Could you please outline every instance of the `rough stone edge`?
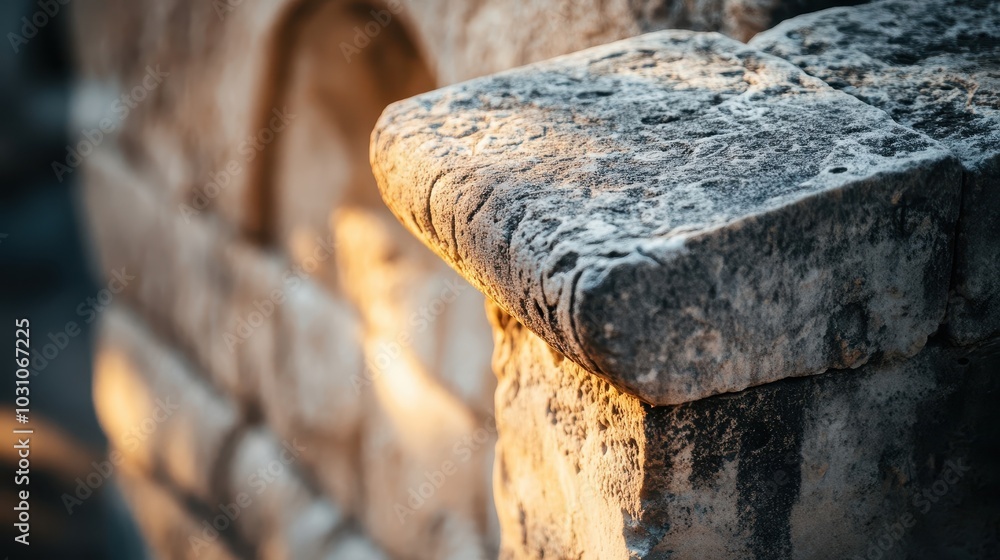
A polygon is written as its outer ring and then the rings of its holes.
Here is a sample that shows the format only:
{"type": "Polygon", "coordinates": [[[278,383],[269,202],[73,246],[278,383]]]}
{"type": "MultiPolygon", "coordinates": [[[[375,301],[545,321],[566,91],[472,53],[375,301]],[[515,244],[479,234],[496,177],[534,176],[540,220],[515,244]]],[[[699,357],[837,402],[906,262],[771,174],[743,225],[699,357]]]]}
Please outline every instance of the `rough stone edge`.
{"type": "MultiPolygon", "coordinates": [[[[397,113],[404,104],[418,102],[419,96],[392,104],[387,107],[371,135],[371,161],[384,201],[396,217],[416,236],[472,284],[500,306],[530,328],[550,344],[592,373],[604,377],[623,390],[655,405],[677,404],[716,394],[742,390],[748,387],[791,377],[817,374],[828,370],[856,367],[866,363],[871,356],[883,357],[882,349],[876,348],[859,359],[848,359],[798,370],[767,379],[755,379],[718,388],[699,391],[680,391],[657,394],[645,393],[627,380],[630,368],[603,368],[584,347],[589,345],[576,332],[566,333],[555,332],[542,317],[535,317],[528,313],[516,313],[516,306],[503,296],[505,290],[491,285],[476,274],[454,253],[456,249],[447,247],[426,235],[408,208],[397,207],[385,186],[388,182],[388,172],[379,160],[378,143],[386,122],[391,121],[394,109],[397,113]],[[616,374],[616,369],[626,372],[616,374]]],[[[839,196],[884,174],[880,172],[868,177],[847,182],[837,188],[812,194],[765,212],[744,216],[736,220],[701,230],[687,241],[702,239],[720,231],[739,229],[766,216],[773,216],[792,207],[804,205],[823,197],[839,196]]],[[[922,332],[915,335],[913,344],[904,349],[889,349],[888,356],[912,356],[922,348],[928,336],[936,331],[945,315],[945,296],[941,295],[941,313],[922,332]]],[[[523,67],[476,79],[449,87],[469,87],[477,82],[490,80],[494,76],[522,72],[534,66],[550,65],[560,60],[621,43],[640,40],[639,36],[565,55],[523,67]]],[[[921,163],[958,168],[958,161],[941,147],[941,157],[936,158],[926,155],[921,163]]],[[[779,67],[816,79],[784,59],[754,49],[761,57],[777,62],[779,67]]],[[[832,92],[872,110],[884,114],[880,109],[864,103],[817,80],[832,92]]],[[[696,34],[692,32],[672,30],[665,33],[696,34]]],[[[719,35],[719,37],[746,48],[752,48],[719,35]]],[[[960,188],[955,189],[956,214],[960,188]]],[[[606,275],[608,270],[594,271],[595,276],[606,275]]],[[[577,293],[576,306],[580,306],[583,296],[577,293]]],[[[907,127],[899,126],[920,136],[928,137],[907,127]]],[[[945,231],[948,236],[954,237],[953,227],[945,231]]],[[[610,272],[629,273],[624,268],[610,272]]],[[[902,175],[902,169],[893,169],[894,173],[902,175]]],[[[939,142],[930,139],[932,144],[938,146],[939,142]]],[[[890,117],[886,115],[887,120],[894,123],[890,117]]]]}

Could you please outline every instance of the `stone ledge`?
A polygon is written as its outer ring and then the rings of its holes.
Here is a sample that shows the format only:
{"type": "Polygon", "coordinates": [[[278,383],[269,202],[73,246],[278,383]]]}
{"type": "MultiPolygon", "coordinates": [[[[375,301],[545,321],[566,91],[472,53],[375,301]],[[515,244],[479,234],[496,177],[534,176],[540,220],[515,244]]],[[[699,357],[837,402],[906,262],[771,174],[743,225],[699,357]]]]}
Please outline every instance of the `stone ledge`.
{"type": "Polygon", "coordinates": [[[961,177],[960,165],[941,144],[893,122],[885,113],[833,89],[783,61],[716,34],[671,31],[650,34],[431,92],[389,106],[372,136],[372,165],[387,205],[410,230],[508,312],[572,360],[651,404],[675,404],[789,377],[861,365],[872,357],[913,355],[938,326],[944,314],[961,177]]]}
{"type": "Polygon", "coordinates": [[[958,229],[953,287],[945,330],[954,341],[965,345],[1000,334],[1000,281],[997,276],[1000,248],[996,233],[1000,230],[1000,15],[1000,3],[980,0],[930,0],[919,2],[891,0],[851,9],[834,9],[789,20],[754,38],[750,45],[786,59],[829,84],[889,113],[897,122],[939,140],[961,160],[965,168],[961,214],[958,229]]]}

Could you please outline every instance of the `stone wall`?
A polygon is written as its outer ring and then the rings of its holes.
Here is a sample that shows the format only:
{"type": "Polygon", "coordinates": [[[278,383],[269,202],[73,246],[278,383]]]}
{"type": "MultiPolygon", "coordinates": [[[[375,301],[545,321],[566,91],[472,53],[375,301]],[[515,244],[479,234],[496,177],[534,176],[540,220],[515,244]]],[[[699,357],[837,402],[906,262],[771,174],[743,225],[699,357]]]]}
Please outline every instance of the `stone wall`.
{"type": "MultiPolygon", "coordinates": [[[[745,472],[744,448],[819,449],[809,462],[790,461],[788,478],[824,468],[824,454],[836,450],[893,465],[905,455],[886,433],[915,438],[924,431],[880,417],[888,402],[910,417],[935,405],[932,388],[966,402],[992,386],[951,362],[992,364],[989,321],[971,312],[989,288],[989,244],[974,211],[990,212],[994,143],[969,156],[937,134],[812,67],[840,66],[796,58],[793,25],[822,28],[825,20],[793,20],[754,41],[760,51],[714,34],[657,35],[435,92],[389,109],[377,129],[369,158],[369,134],[386,105],[427,90],[651,31],[674,27],[723,32],[742,41],[792,15],[845,2],[786,0],[538,2],[420,0],[364,4],[330,1],[88,1],[74,6],[81,78],[75,124],[85,133],[60,172],[85,174],[84,204],[99,273],[133,276],[102,315],[95,398],[139,522],[153,548],[165,557],[276,558],[451,558],[620,555],[692,557],[809,550],[824,527],[800,519],[839,514],[843,488],[873,502],[836,526],[845,548],[875,534],[853,529],[878,517],[882,470],[824,484],[781,484],[777,499],[743,491],[775,465],[764,461],[745,472]],[[666,463],[685,446],[677,426],[716,428],[725,416],[742,414],[763,426],[799,424],[780,438],[732,427],[728,450],[672,468],[666,463]],[[824,429],[807,427],[803,417],[839,418],[834,396],[870,412],[858,429],[867,439],[824,448],[824,429]],[[699,162],[676,176],[679,187],[664,199],[641,189],[693,154],[699,162]],[[683,84],[663,87],[644,56],[669,66],[683,84]],[[685,141],[652,149],[653,139],[681,125],[685,141]],[[898,396],[868,393],[890,379],[903,379],[898,396]],[[790,503],[798,495],[814,496],[795,518],[790,503]],[[490,296],[493,335],[482,311],[484,299],[475,286],[490,296]],[[605,217],[629,235],[611,235],[594,217],[605,217]],[[713,157],[735,163],[706,178],[713,157]],[[758,385],[726,407],[724,393],[758,385]],[[861,367],[853,386],[834,370],[861,367]],[[594,71],[572,66],[595,52],[594,71]],[[704,479],[684,481],[685,468],[707,473],[704,479]],[[709,206],[699,191],[720,186],[709,206]],[[645,132],[626,145],[609,140],[645,132]],[[772,391],[785,405],[767,408],[772,391]],[[772,51],[806,70],[769,57],[772,51]],[[653,488],[681,498],[655,498],[653,488]],[[577,201],[597,200],[581,213],[577,201]]],[[[976,95],[995,99],[993,82],[981,81],[976,95]]],[[[975,72],[946,61],[960,82],[975,72]]],[[[935,435],[920,459],[939,454],[935,435]]],[[[884,493],[899,503],[908,485],[884,493]]]]}

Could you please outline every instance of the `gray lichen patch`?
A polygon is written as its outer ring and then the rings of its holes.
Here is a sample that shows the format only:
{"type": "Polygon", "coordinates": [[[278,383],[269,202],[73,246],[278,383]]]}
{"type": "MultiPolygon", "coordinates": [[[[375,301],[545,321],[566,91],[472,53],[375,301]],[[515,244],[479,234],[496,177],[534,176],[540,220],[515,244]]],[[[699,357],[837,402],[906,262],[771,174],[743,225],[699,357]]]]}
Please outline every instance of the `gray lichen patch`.
{"type": "Polygon", "coordinates": [[[952,293],[946,332],[964,345],[1000,333],[1000,281],[997,274],[1000,261],[1000,37],[1000,3],[988,0],[891,0],[851,9],[835,9],[795,18],[755,37],[751,45],[786,59],[829,84],[889,113],[896,121],[943,142],[966,167],[952,293]]]}
{"type": "Polygon", "coordinates": [[[719,35],[672,31],[646,35],[436,91],[389,106],[372,137],[372,164],[386,204],[415,234],[513,316],[575,362],[651,404],[674,404],[793,376],[861,365],[872,357],[914,354],[938,325],[944,312],[961,173],[959,164],[938,142],[892,121],[888,115],[830,87],[785,62],[719,35]]]}

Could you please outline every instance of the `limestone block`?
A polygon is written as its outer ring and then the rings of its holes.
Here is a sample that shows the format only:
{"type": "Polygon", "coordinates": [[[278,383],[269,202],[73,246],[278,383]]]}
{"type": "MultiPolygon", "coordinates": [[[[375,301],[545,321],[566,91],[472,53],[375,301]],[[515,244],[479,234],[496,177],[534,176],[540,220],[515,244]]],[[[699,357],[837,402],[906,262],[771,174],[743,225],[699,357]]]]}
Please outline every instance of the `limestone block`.
{"type": "Polygon", "coordinates": [[[203,381],[186,369],[181,359],[152,337],[138,319],[122,309],[114,308],[107,310],[96,369],[95,395],[102,425],[127,465],[134,465],[151,476],[159,476],[183,494],[196,499],[199,506],[190,513],[203,516],[182,543],[201,553],[219,538],[249,545],[262,559],[321,558],[346,521],[343,510],[311,488],[301,474],[312,443],[292,436],[280,441],[267,429],[246,431],[238,426],[235,408],[219,395],[213,395],[203,381]]]}
{"type": "Polygon", "coordinates": [[[986,0],[932,0],[925,2],[890,0],[854,9],[836,9],[794,19],[755,38],[751,45],[787,59],[827,83],[889,113],[896,121],[942,142],[964,163],[965,172],[955,260],[954,281],[946,328],[950,336],[963,345],[1000,333],[1000,281],[997,273],[1000,260],[1000,47],[1000,4],[986,0]]]}
{"type": "Polygon", "coordinates": [[[675,31],[654,33],[428,93],[387,107],[372,138],[372,165],[387,205],[412,232],[492,299],[569,358],[652,404],[674,404],[789,377],[861,365],[873,357],[911,356],[938,327],[945,308],[961,174],[959,163],[938,142],[895,123],[883,112],[831,88],[788,63],[718,35],[675,31]]]}
{"type": "Polygon", "coordinates": [[[215,386],[239,399],[256,397],[259,382],[237,368],[237,358],[223,340],[222,311],[234,279],[228,268],[222,266],[224,252],[216,248],[226,245],[217,229],[200,220],[187,220],[166,203],[149,184],[138,177],[123,159],[114,156],[112,150],[101,150],[85,162],[86,179],[82,196],[99,276],[108,276],[112,271],[123,269],[135,278],[117,297],[130,302],[198,364],[215,386]],[[213,287],[220,284],[226,288],[226,296],[213,287]]]}
{"type": "MultiPolygon", "coordinates": [[[[124,146],[128,161],[155,180],[155,188],[166,192],[172,206],[183,206],[187,212],[220,214],[228,225],[264,241],[276,241],[287,246],[296,234],[322,233],[330,211],[341,199],[378,199],[367,163],[367,136],[386,103],[432,88],[433,82],[407,34],[407,27],[390,17],[374,41],[368,38],[356,56],[345,56],[343,45],[352,45],[356,31],[372,21],[371,11],[345,2],[322,2],[306,5],[286,0],[276,2],[204,3],[173,0],[166,2],[120,2],[116,0],[86,0],[86,6],[76,10],[76,32],[83,78],[78,97],[97,97],[75,113],[81,131],[97,129],[102,118],[115,130],[99,142],[124,146]],[[158,67],[167,76],[153,88],[142,89],[146,66],[158,67]],[[142,99],[132,99],[135,87],[142,99]]],[[[385,13],[385,5],[372,5],[385,13]]]]}
{"type": "Polygon", "coordinates": [[[125,462],[118,471],[128,502],[153,550],[170,558],[259,558],[263,560],[300,559],[385,559],[384,554],[346,520],[335,505],[314,494],[302,480],[296,468],[300,446],[298,442],[279,443],[265,430],[252,430],[241,435],[229,465],[223,471],[227,477],[220,496],[209,502],[193,502],[125,462]]]}
{"type": "Polygon", "coordinates": [[[148,544],[149,548],[156,551],[158,557],[180,560],[234,560],[239,557],[228,546],[224,539],[206,541],[204,547],[195,548],[191,545],[190,538],[201,534],[200,521],[185,506],[184,502],[144,474],[127,465],[120,470],[117,480],[120,484],[135,520],[148,544]]]}
{"type": "Polygon", "coordinates": [[[856,370],[788,380],[675,406],[651,407],[580,368],[502,311],[493,311],[498,340],[494,363],[500,380],[497,396],[498,449],[495,492],[503,537],[501,558],[677,558],[992,558],[1000,551],[992,532],[1000,518],[996,505],[1000,481],[996,450],[1000,442],[996,408],[991,402],[998,389],[999,344],[967,349],[930,345],[908,361],[866,365],[856,370]]]}
{"type": "Polygon", "coordinates": [[[686,29],[702,31],[718,31],[743,41],[791,16],[836,5],[857,4],[864,0],[539,0],[520,1],[500,0],[412,0],[398,3],[403,6],[402,17],[412,20],[416,36],[423,47],[440,85],[446,85],[652,31],[666,29],[686,29]]]}
{"type": "Polygon", "coordinates": [[[148,473],[164,473],[175,487],[208,502],[216,495],[212,473],[223,456],[225,443],[238,427],[239,417],[235,406],[217,394],[198,376],[178,353],[166,347],[151,334],[143,321],[119,304],[114,304],[103,313],[95,364],[94,391],[95,405],[102,427],[122,460],[148,473]]]}

